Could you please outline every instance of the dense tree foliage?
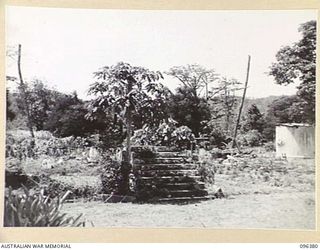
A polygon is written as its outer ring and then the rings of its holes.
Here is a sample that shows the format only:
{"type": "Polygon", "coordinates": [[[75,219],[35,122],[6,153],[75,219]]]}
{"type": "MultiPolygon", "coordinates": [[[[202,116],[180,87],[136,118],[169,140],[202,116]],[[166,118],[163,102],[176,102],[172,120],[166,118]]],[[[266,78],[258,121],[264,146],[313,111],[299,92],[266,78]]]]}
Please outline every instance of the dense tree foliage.
{"type": "Polygon", "coordinates": [[[263,116],[264,115],[260,113],[260,111],[255,104],[252,104],[245,115],[244,122],[242,126],[244,132],[247,132],[251,130],[256,130],[260,133],[262,133],[265,125],[265,121],[263,116]]]}
{"type": "Polygon", "coordinates": [[[92,130],[90,121],[85,119],[85,115],[87,111],[82,101],[78,99],[76,95],[66,95],[60,94],[56,99],[56,103],[52,109],[48,113],[48,119],[46,119],[45,127],[44,128],[54,133],[55,135],[64,137],[72,135],[75,136],[83,136],[87,133],[92,130]]]}
{"type": "Polygon", "coordinates": [[[176,93],[172,95],[169,105],[169,113],[172,118],[177,121],[180,126],[184,125],[189,127],[196,136],[199,136],[199,133],[202,132],[202,121],[209,120],[210,118],[210,110],[208,106],[207,101],[203,98],[195,97],[192,90],[188,87],[183,86],[176,89],[176,93]]]}
{"type": "Polygon", "coordinates": [[[127,63],[120,62],[120,63],[109,67],[107,66],[94,73],[96,81],[90,86],[89,93],[95,95],[96,97],[91,103],[89,109],[88,117],[94,118],[96,112],[102,111],[108,114],[113,114],[116,120],[122,122],[126,129],[126,134],[127,160],[129,161],[131,149],[131,138],[133,130],[133,116],[136,114],[141,116],[143,110],[148,109],[147,120],[157,121],[156,117],[159,116],[159,112],[163,112],[160,107],[153,112],[155,103],[161,107],[161,100],[165,99],[169,92],[169,90],[160,83],[160,80],[164,78],[160,72],[151,71],[142,67],[132,66],[127,63]]]}
{"type": "Polygon", "coordinates": [[[304,122],[304,118],[301,114],[299,108],[295,107],[299,104],[299,97],[295,96],[283,96],[276,99],[269,105],[264,118],[265,122],[263,133],[264,138],[268,140],[273,140],[275,136],[275,128],[277,124],[284,123],[299,123],[304,122]]]}
{"type": "MultiPolygon", "coordinates": [[[[32,122],[36,130],[46,130],[51,132],[56,136],[60,137],[75,136],[75,137],[79,136],[83,137],[99,133],[101,141],[105,147],[111,147],[118,146],[124,140],[122,130],[119,124],[115,123],[112,116],[108,116],[104,113],[97,114],[97,119],[93,120],[89,120],[85,117],[88,112],[88,104],[85,102],[79,99],[76,92],[72,94],[64,94],[50,88],[37,80],[26,86],[28,100],[31,102],[30,109],[32,116],[32,122]]],[[[25,110],[23,107],[23,101],[20,94],[14,92],[12,93],[7,90],[7,125],[11,128],[17,128],[26,129],[26,115],[25,110]]]]}
{"type": "Polygon", "coordinates": [[[269,120],[273,120],[275,124],[276,123],[291,123],[296,122],[298,123],[303,121],[303,118],[298,110],[295,105],[298,103],[299,98],[296,96],[286,96],[288,97],[283,97],[276,99],[273,103],[269,105],[266,116],[269,120]]]}
{"type": "MultiPolygon", "coordinates": [[[[55,104],[58,93],[44,85],[41,81],[35,80],[29,84],[26,84],[26,93],[27,101],[30,106],[29,110],[33,126],[36,127],[36,130],[44,130],[44,124],[48,119],[48,114],[55,104]]],[[[24,102],[20,94],[18,100],[18,105],[21,111],[25,113],[25,109],[23,108],[24,102]]]]}
{"type": "Polygon", "coordinates": [[[290,46],[286,46],[281,48],[276,55],[276,62],[272,64],[269,74],[273,76],[277,84],[285,85],[293,83],[294,81],[298,81],[299,83],[297,94],[298,99],[295,105],[303,119],[303,120],[311,123],[315,123],[315,98],[316,76],[316,21],[310,21],[303,24],[298,28],[302,36],[301,40],[290,46]]]}

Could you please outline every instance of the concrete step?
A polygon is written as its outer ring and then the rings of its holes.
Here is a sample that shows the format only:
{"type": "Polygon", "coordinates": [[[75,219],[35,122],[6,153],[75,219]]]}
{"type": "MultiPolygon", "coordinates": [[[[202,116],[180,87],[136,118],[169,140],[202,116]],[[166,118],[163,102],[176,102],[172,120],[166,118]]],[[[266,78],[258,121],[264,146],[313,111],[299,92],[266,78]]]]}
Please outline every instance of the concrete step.
{"type": "Polygon", "coordinates": [[[171,158],[180,157],[189,158],[198,159],[198,155],[194,154],[189,153],[191,152],[174,152],[168,151],[170,152],[163,151],[165,152],[157,152],[155,153],[155,157],[164,158],[171,158]]]}
{"type": "Polygon", "coordinates": [[[199,197],[208,195],[208,192],[204,190],[168,190],[168,193],[165,195],[167,196],[162,198],[167,198],[184,197],[199,197]]]}
{"type": "Polygon", "coordinates": [[[170,151],[163,151],[159,152],[156,152],[155,155],[157,157],[166,157],[170,158],[175,157],[185,157],[189,156],[185,153],[187,152],[175,151],[176,152],[170,151]]]}
{"type": "Polygon", "coordinates": [[[179,151],[175,149],[167,147],[155,147],[154,154],[146,155],[140,154],[140,158],[133,159],[133,170],[136,180],[137,200],[139,201],[161,203],[186,203],[209,199],[208,193],[205,188],[205,183],[201,182],[202,178],[199,174],[198,169],[199,165],[198,163],[199,157],[189,151],[179,151]]]}
{"type": "Polygon", "coordinates": [[[192,169],[194,170],[185,169],[181,169],[179,170],[141,170],[139,174],[143,177],[164,176],[184,176],[193,175],[195,176],[199,174],[198,170],[192,169]]]}
{"type": "Polygon", "coordinates": [[[173,203],[180,204],[185,204],[202,201],[213,199],[215,198],[211,196],[201,196],[199,197],[181,197],[165,198],[161,198],[155,199],[152,201],[150,202],[155,203],[162,203],[167,204],[165,203],[175,204],[173,203]]]}
{"type": "Polygon", "coordinates": [[[193,183],[201,180],[201,176],[162,176],[160,177],[154,176],[152,177],[138,177],[137,181],[148,182],[154,182],[154,184],[167,182],[176,183],[186,183],[184,182],[193,183]]]}
{"type": "Polygon", "coordinates": [[[134,159],[133,162],[134,166],[135,164],[139,165],[146,164],[161,164],[159,163],[166,164],[174,164],[187,163],[191,163],[196,162],[196,161],[190,158],[176,157],[172,158],[152,158],[134,159]]]}
{"type": "Polygon", "coordinates": [[[200,197],[204,197],[208,195],[207,191],[203,189],[190,189],[192,190],[187,189],[173,190],[166,188],[149,188],[145,186],[142,186],[140,190],[141,191],[137,193],[137,200],[143,201],[141,200],[147,201],[160,199],[165,198],[187,198],[200,197]]]}
{"type": "Polygon", "coordinates": [[[173,163],[169,164],[159,163],[157,164],[134,164],[133,169],[134,171],[139,170],[180,170],[180,169],[182,170],[187,169],[185,170],[191,169],[189,170],[196,169],[200,166],[198,164],[190,163],[182,164],[184,163],[179,163],[175,164],[173,163]]]}
{"type": "Polygon", "coordinates": [[[176,148],[165,146],[156,146],[155,149],[157,152],[183,152],[181,151],[180,151],[176,148]]]}
{"type": "Polygon", "coordinates": [[[147,182],[142,184],[146,187],[161,189],[162,188],[166,188],[170,190],[201,190],[205,189],[205,183],[203,182],[197,181],[199,182],[190,182],[174,183],[166,182],[154,184],[155,183],[149,183],[147,182]]]}

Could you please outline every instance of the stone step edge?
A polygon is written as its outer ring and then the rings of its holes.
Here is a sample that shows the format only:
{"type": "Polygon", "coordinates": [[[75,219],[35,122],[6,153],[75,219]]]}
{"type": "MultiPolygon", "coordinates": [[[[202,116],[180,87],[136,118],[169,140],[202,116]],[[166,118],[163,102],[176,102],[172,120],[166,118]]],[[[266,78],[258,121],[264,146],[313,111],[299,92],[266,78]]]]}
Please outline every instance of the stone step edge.
{"type": "Polygon", "coordinates": [[[191,179],[198,179],[202,177],[200,176],[157,176],[155,177],[139,177],[142,179],[166,179],[179,178],[183,178],[187,177],[191,179]]]}
{"type": "Polygon", "coordinates": [[[158,173],[173,172],[178,172],[176,173],[183,172],[196,172],[199,170],[195,169],[161,169],[157,170],[153,169],[149,169],[147,170],[138,170],[142,172],[142,173],[145,172],[154,172],[158,173]]]}
{"type": "Polygon", "coordinates": [[[200,164],[196,163],[133,163],[133,166],[141,167],[142,166],[160,166],[158,167],[163,166],[196,166],[200,164]]]}
{"type": "MultiPolygon", "coordinates": [[[[187,182],[171,183],[161,183],[161,185],[170,186],[176,186],[191,185],[204,185],[207,183],[203,182],[197,181],[195,182],[191,182],[193,183],[187,182]]],[[[146,183],[143,185],[155,185],[157,184],[146,183]]]]}
{"type": "Polygon", "coordinates": [[[171,202],[169,203],[177,202],[175,203],[184,202],[194,202],[199,201],[212,200],[217,198],[213,196],[198,196],[196,197],[180,197],[164,198],[160,198],[154,201],[151,202],[153,203],[171,202]]]}

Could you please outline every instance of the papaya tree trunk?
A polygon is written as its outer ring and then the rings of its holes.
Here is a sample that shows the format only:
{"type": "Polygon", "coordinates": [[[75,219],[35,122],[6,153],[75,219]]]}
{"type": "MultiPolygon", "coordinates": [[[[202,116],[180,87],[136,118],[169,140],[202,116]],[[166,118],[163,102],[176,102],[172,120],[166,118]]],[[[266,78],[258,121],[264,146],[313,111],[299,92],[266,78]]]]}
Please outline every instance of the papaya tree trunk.
{"type": "Polygon", "coordinates": [[[127,152],[125,161],[128,163],[131,163],[131,135],[132,131],[131,126],[131,113],[129,112],[127,116],[126,123],[127,130],[126,143],[126,152],[127,152]]]}

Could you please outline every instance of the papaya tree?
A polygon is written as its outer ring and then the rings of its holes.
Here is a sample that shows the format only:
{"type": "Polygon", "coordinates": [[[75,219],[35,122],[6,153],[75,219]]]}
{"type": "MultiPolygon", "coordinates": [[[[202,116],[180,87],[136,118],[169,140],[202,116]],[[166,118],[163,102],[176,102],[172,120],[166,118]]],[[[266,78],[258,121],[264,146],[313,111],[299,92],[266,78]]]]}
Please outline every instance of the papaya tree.
{"type": "MultiPolygon", "coordinates": [[[[115,122],[121,122],[126,130],[126,155],[125,160],[128,164],[131,160],[130,158],[131,152],[131,138],[133,130],[133,117],[138,114],[147,109],[150,113],[153,110],[148,107],[152,107],[154,103],[161,104],[160,100],[164,99],[170,91],[159,82],[163,77],[160,71],[151,71],[145,68],[131,65],[123,62],[120,62],[112,66],[106,66],[94,73],[95,82],[90,87],[88,93],[96,97],[91,101],[88,116],[93,117],[99,111],[103,110],[104,112],[113,114],[115,122]]],[[[160,112],[158,108],[156,112],[160,112]]]]}

